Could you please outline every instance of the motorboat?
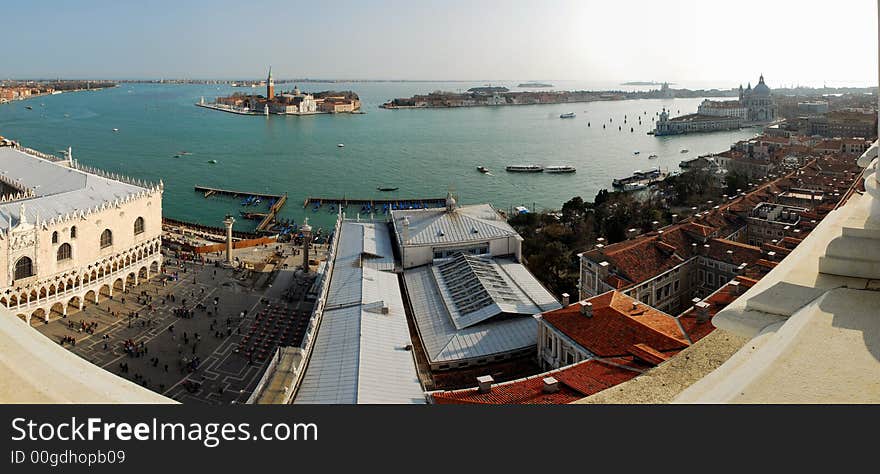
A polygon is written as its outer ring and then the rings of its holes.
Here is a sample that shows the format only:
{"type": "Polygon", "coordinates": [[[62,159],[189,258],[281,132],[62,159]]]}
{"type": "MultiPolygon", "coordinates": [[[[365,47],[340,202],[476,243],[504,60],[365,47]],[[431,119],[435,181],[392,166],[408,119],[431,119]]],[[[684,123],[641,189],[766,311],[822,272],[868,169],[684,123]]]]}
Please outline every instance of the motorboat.
{"type": "Polygon", "coordinates": [[[479,172],[484,173],[489,173],[490,171],[487,167],[483,166],[478,166],[477,168],[479,172]]]}
{"type": "Polygon", "coordinates": [[[548,173],[572,173],[577,170],[572,166],[566,165],[555,165],[553,166],[548,166],[544,168],[544,171],[548,173]]]}
{"type": "Polygon", "coordinates": [[[539,165],[529,164],[531,165],[515,165],[507,166],[505,171],[512,172],[543,172],[543,167],[539,165]]]}
{"type": "Polygon", "coordinates": [[[395,191],[399,189],[399,187],[377,187],[377,190],[382,191],[395,191]]]}
{"type": "Polygon", "coordinates": [[[652,154],[647,157],[650,159],[658,158],[658,155],[656,154],[652,154]]]}
{"type": "Polygon", "coordinates": [[[210,160],[206,163],[213,164],[217,164],[217,160],[215,159],[211,159],[213,160],[210,160]]]}
{"type": "Polygon", "coordinates": [[[559,116],[562,119],[571,118],[575,118],[576,116],[577,115],[573,112],[568,112],[570,113],[564,113],[559,116]]]}
{"type": "Polygon", "coordinates": [[[337,143],[337,147],[342,148],[345,146],[343,143],[339,143],[338,145],[337,143]]]}
{"type": "Polygon", "coordinates": [[[639,182],[635,182],[637,183],[629,183],[624,185],[623,187],[624,191],[632,191],[645,189],[648,187],[647,184],[639,182]]]}
{"type": "Polygon", "coordinates": [[[112,130],[113,132],[117,132],[120,130],[117,128],[113,128],[112,130]]]}
{"type": "Polygon", "coordinates": [[[690,151],[687,149],[683,149],[679,152],[682,153],[687,153],[690,151]]]}
{"type": "Polygon", "coordinates": [[[632,153],[635,155],[641,154],[640,153],[640,151],[637,150],[632,153]]]}

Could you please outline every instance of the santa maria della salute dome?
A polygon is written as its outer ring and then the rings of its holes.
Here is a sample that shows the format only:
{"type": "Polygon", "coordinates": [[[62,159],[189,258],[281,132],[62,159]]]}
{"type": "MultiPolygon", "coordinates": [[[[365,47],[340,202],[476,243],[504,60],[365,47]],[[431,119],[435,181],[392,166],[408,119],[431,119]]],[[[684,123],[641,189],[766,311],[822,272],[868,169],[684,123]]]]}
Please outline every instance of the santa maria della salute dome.
{"type": "Polygon", "coordinates": [[[746,109],[746,120],[750,122],[767,122],[775,120],[777,116],[777,108],[772,98],[770,88],[765,84],[763,75],[761,75],[758,83],[753,89],[750,83],[747,88],[743,89],[741,84],[739,90],[739,100],[742,107],[746,109]]]}

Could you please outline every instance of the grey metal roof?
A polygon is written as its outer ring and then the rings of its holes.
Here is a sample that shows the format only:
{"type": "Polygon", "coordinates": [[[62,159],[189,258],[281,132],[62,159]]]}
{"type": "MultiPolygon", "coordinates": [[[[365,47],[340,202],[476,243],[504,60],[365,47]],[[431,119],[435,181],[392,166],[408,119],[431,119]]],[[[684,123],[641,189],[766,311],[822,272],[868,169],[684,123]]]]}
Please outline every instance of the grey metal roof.
{"type": "Polygon", "coordinates": [[[392,211],[392,216],[398,241],[402,246],[463,243],[491,239],[513,237],[520,238],[517,233],[498,213],[491,205],[487,204],[460,206],[451,212],[445,209],[428,209],[392,211]],[[404,217],[408,219],[409,223],[408,230],[404,229],[403,221],[404,217]]]}
{"type": "Polygon", "coordinates": [[[531,314],[556,309],[562,307],[545,288],[521,264],[509,259],[484,259],[500,277],[510,295],[515,295],[518,301],[494,301],[479,309],[473,314],[452,314],[458,310],[446,282],[433,265],[427,265],[408,270],[404,274],[409,298],[422,341],[431,362],[436,363],[484,357],[518,350],[536,344],[537,326],[531,314]]]}
{"type": "Polygon", "coordinates": [[[103,203],[121,199],[128,195],[143,191],[145,188],[74,169],[36,157],[11,147],[0,147],[0,173],[8,180],[16,181],[20,187],[34,189],[35,197],[0,204],[0,229],[8,229],[18,224],[21,205],[25,204],[25,214],[30,222],[35,222],[38,218],[45,220],[94,207],[103,203]]]}
{"type": "Polygon", "coordinates": [[[358,223],[346,221],[342,224],[338,250],[330,283],[327,302],[310,360],[293,403],[353,404],[358,403],[426,403],[416,371],[412,352],[404,349],[411,342],[397,275],[382,269],[394,265],[388,226],[383,223],[358,223]]]}

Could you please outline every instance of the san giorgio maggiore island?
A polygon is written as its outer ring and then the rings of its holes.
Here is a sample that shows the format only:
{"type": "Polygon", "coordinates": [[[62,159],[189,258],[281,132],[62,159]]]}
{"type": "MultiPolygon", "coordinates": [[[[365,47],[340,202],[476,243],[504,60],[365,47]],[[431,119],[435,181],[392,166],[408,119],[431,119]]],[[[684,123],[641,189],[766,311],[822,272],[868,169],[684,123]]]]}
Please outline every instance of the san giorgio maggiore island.
{"type": "Polygon", "coordinates": [[[361,104],[358,95],[351,91],[325,91],[311,94],[302,92],[296,85],[291,92],[281,92],[276,94],[273,76],[270,67],[266,85],[266,95],[249,95],[238,93],[225,97],[217,97],[213,103],[206,103],[203,97],[196,105],[201,107],[244,115],[304,115],[346,113],[360,113],[361,104]]]}

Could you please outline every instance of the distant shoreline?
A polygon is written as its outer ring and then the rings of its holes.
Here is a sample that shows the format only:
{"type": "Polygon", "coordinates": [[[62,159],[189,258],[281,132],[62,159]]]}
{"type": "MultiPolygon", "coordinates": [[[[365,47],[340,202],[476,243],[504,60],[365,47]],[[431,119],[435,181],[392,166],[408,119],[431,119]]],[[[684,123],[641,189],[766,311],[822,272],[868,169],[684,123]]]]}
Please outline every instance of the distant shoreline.
{"type": "Polygon", "coordinates": [[[67,93],[77,92],[98,91],[107,89],[112,88],[119,87],[119,84],[116,84],[112,86],[103,87],[99,87],[84,89],[74,89],[59,91],[48,93],[34,94],[27,97],[13,99],[0,101],[0,105],[10,103],[23,101],[55,95],[59,95],[67,93]]]}

